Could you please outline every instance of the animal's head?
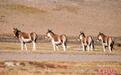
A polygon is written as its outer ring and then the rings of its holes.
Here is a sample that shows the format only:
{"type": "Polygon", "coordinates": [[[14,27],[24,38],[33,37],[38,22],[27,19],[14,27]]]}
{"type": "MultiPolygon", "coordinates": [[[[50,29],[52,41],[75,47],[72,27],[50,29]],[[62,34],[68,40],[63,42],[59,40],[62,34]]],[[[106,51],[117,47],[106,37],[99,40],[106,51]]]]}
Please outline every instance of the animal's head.
{"type": "Polygon", "coordinates": [[[99,41],[103,40],[104,34],[100,32],[99,33],[97,37],[97,41],[99,41]]]}
{"type": "Polygon", "coordinates": [[[80,31],[80,33],[79,38],[82,39],[85,37],[85,36],[84,32],[80,31]]]}
{"type": "Polygon", "coordinates": [[[47,33],[46,34],[46,38],[51,38],[53,34],[54,35],[55,34],[51,31],[53,30],[48,29],[47,33]]]}
{"type": "Polygon", "coordinates": [[[20,30],[16,29],[18,28],[13,28],[13,32],[15,37],[18,37],[20,30]]]}

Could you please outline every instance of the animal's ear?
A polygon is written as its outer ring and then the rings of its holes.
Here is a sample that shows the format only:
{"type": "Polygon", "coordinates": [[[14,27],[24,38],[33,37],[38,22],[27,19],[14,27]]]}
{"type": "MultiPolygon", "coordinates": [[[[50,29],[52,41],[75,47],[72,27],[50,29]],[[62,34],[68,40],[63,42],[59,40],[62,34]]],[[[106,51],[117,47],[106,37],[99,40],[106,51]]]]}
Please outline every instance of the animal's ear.
{"type": "Polygon", "coordinates": [[[102,34],[102,32],[99,32],[99,34],[102,34]]]}
{"type": "Polygon", "coordinates": [[[49,29],[48,28],[48,32],[51,32],[53,30],[49,29]]]}
{"type": "Polygon", "coordinates": [[[80,33],[83,33],[83,31],[80,31],[80,33]]]}
{"type": "Polygon", "coordinates": [[[50,30],[51,29],[48,29],[48,33],[50,30]]]}
{"type": "Polygon", "coordinates": [[[13,28],[13,30],[16,30],[18,28],[13,28]]]}

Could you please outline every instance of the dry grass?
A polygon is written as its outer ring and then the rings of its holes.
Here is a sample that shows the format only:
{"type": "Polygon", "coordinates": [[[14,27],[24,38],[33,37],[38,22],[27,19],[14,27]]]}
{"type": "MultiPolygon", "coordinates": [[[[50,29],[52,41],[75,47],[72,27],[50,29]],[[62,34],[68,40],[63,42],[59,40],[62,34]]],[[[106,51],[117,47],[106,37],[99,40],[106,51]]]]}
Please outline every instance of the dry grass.
{"type": "Polygon", "coordinates": [[[120,74],[121,74],[121,63],[119,62],[85,62],[87,63],[83,62],[58,62],[54,61],[56,62],[52,61],[54,62],[50,61],[36,62],[27,62],[23,61],[19,62],[15,61],[17,62],[14,61],[13,63],[15,64],[15,63],[19,63],[19,65],[13,67],[5,65],[4,62],[1,62],[0,65],[0,69],[3,71],[0,71],[0,74],[5,75],[98,75],[100,74],[100,70],[106,71],[105,75],[106,73],[110,73],[111,70],[113,72],[111,73],[117,74],[115,75],[120,74]]]}
{"type": "Polygon", "coordinates": [[[77,6],[74,6],[70,5],[72,6],[64,5],[57,5],[59,6],[55,6],[57,7],[52,9],[55,11],[67,11],[68,12],[77,14],[79,9],[77,6]]]}
{"type": "MultiPolygon", "coordinates": [[[[113,52],[111,53],[107,50],[108,51],[104,53],[102,49],[102,46],[97,46],[95,47],[95,51],[91,51],[89,52],[87,51],[83,52],[79,44],[68,44],[67,49],[67,50],[68,51],[64,52],[62,47],[60,46],[59,45],[59,50],[54,53],[71,54],[79,54],[94,55],[99,55],[97,54],[106,55],[120,55],[121,53],[121,49],[120,51],[121,47],[119,47],[115,46],[113,52]]],[[[20,49],[20,43],[7,43],[3,42],[1,43],[0,44],[0,51],[9,52],[20,52],[21,50],[20,51],[21,47],[20,49]]],[[[54,52],[53,49],[52,44],[50,43],[37,43],[37,50],[33,52],[38,53],[53,53],[54,52]]],[[[28,51],[32,51],[32,44],[30,43],[27,44],[28,50],[28,51]]]]}
{"type": "Polygon", "coordinates": [[[43,9],[36,8],[23,5],[17,5],[15,4],[11,5],[7,4],[9,5],[5,4],[7,5],[2,5],[1,8],[7,9],[7,10],[21,12],[27,14],[31,13],[32,14],[42,13],[46,13],[47,11],[43,9]]]}
{"type": "MultiPolygon", "coordinates": [[[[3,75],[98,75],[100,74],[100,70],[102,70],[107,73],[110,73],[108,72],[113,71],[113,73],[120,74],[121,74],[121,62],[110,62],[112,61],[108,62],[70,62],[60,61],[62,62],[54,61],[47,61],[33,62],[29,61],[31,62],[25,61],[9,61],[7,62],[12,62],[14,64],[19,63],[18,65],[12,66],[5,65],[5,62],[2,62],[1,60],[0,65],[0,75],[2,74],[3,75]]],[[[70,44],[68,45],[68,49],[65,53],[60,46],[60,50],[55,52],[56,53],[62,53],[75,54],[79,53],[77,54],[87,54],[91,55],[98,54],[121,54],[120,48],[119,47],[115,47],[115,51],[114,51],[111,53],[108,52],[104,53],[101,48],[100,46],[96,46],[96,50],[92,52],[86,52],[80,51],[81,49],[80,50],[80,45],[78,44],[70,44]]],[[[11,52],[16,52],[20,51],[20,43],[7,43],[4,42],[0,43],[0,51],[11,52]]],[[[36,53],[53,53],[53,49],[51,43],[37,43],[37,51],[34,52],[36,53]]],[[[30,51],[31,49],[31,45],[33,44],[27,44],[29,49],[30,51]]]]}

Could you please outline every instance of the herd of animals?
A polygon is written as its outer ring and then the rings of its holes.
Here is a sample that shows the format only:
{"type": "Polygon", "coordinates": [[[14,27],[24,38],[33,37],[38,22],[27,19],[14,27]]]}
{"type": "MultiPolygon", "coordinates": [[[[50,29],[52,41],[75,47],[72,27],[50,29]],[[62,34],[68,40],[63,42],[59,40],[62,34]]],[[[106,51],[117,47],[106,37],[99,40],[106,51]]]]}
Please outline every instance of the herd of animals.
{"type": "MultiPolygon", "coordinates": [[[[23,32],[16,28],[13,28],[14,35],[18,38],[21,43],[21,50],[24,50],[24,47],[26,51],[27,49],[26,43],[32,43],[33,45],[33,50],[36,50],[36,41],[38,37],[36,33],[34,32],[29,33],[23,32]]],[[[60,35],[56,34],[51,30],[48,29],[48,30],[45,37],[51,39],[52,44],[55,52],[56,48],[58,51],[58,45],[62,45],[64,51],[66,51],[67,45],[67,39],[66,35],[60,35]]],[[[85,32],[80,32],[79,37],[79,39],[81,43],[83,50],[84,51],[88,50],[89,52],[90,50],[93,51],[94,49],[94,41],[92,37],[93,36],[87,36],[83,33],[85,32]]],[[[101,42],[102,44],[103,49],[104,53],[106,51],[106,47],[108,47],[108,49],[111,53],[113,48],[114,42],[111,36],[108,36],[100,32],[99,33],[97,37],[97,40],[101,42]]]]}

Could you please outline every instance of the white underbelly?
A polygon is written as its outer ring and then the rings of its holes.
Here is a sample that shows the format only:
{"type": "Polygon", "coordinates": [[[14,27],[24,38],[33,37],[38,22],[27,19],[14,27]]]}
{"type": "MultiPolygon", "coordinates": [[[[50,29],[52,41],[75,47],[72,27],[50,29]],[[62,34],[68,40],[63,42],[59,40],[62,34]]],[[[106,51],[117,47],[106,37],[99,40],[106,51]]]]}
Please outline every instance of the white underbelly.
{"type": "Polygon", "coordinates": [[[106,43],[102,43],[106,46],[108,46],[108,44],[106,43]]]}
{"type": "Polygon", "coordinates": [[[27,39],[22,38],[22,39],[24,42],[28,42],[31,41],[31,38],[27,39]]]}
{"type": "Polygon", "coordinates": [[[54,42],[56,41],[53,41],[54,45],[55,43],[57,45],[62,43],[60,41],[54,42]]]}
{"type": "Polygon", "coordinates": [[[61,42],[55,42],[55,44],[61,44],[61,42]]]}
{"type": "Polygon", "coordinates": [[[27,42],[31,41],[31,39],[25,39],[22,41],[27,42]]]}

